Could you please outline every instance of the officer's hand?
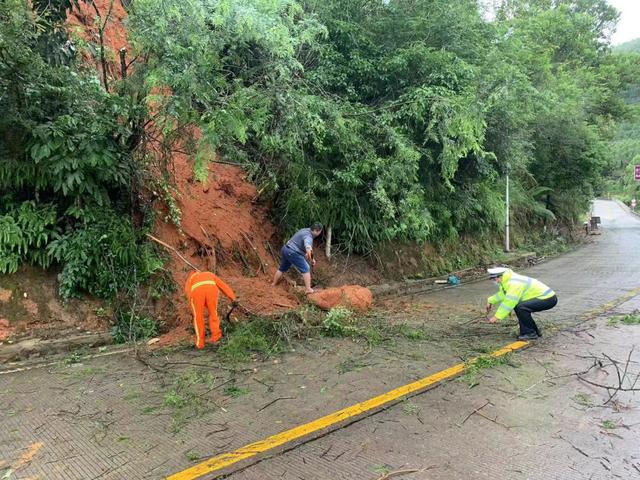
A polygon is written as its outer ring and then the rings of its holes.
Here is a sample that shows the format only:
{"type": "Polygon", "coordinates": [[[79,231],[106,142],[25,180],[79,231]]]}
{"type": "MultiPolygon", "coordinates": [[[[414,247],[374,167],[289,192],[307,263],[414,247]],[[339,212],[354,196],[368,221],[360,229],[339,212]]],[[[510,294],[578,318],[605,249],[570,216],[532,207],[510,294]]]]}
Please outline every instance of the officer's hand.
{"type": "Polygon", "coordinates": [[[498,319],[494,316],[493,316],[487,321],[490,323],[494,324],[498,322],[498,319]]]}

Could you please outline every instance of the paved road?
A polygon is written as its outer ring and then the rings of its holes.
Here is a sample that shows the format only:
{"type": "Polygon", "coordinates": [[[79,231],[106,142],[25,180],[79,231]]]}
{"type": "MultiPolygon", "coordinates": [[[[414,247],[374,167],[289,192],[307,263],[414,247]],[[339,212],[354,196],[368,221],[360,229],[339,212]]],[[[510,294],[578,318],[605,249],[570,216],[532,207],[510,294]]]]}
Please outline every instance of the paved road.
{"type": "MultiPolygon", "coordinates": [[[[10,479],[155,479],[176,472],[202,459],[228,451],[311,420],[457,363],[462,348],[476,353],[484,344],[501,345],[511,341],[508,330],[474,324],[463,327],[454,316],[443,324],[425,324],[433,339],[371,349],[348,339],[316,339],[296,347],[298,351],[235,373],[218,368],[211,352],[176,352],[152,359],[156,368],[148,367],[131,356],[100,357],[77,364],[61,364],[0,377],[0,478],[11,470],[10,479]]],[[[406,478],[474,479],[508,475],[515,478],[610,478],[613,473],[630,479],[640,464],[625,447],[640,445],[634,430],[621,426],[604,435],[597,426],[601,416],[626,426],[638,422],[633,395],[621,396],[620,413],[575,403],[575,395],[589,395],[594,405],[601,403],[603,391],[587,391],[575,380],[558,383],[558,391],[544,377],[582,369],[591,360],[575,356],[590,350],[623,356],[638,339],[639,326],[609,327],[600,322],[592,332],[563,333],[516,357],[521,367],[502,367],[487,374],[473,390],[463,381],[455,381],[271,460],[264,461],[231,476],[235,479],[377,479],[390,470],[434,467],[406,478]],[[458,428],[465,416],[488,401],[481,411],[496,422],[474,414],[458,428]],[[606,452],[615,446],[620,451],[616,456],[606,452]]],[[[580,315],[640,287],[640,261],[636,253],[640,238],[640,221],[612,201],[595,203],[595,213],[602,217],[603,233],[595,243],[527,271],[557,289],[561,304],[544,318],[568,324],[580,315]]],[[[430,318],[422,304],[458,305],[462,311],[480,306],[495,286],[486,281],[414,299],[418,318],[430,318]]],[[[640,307],[637,297],[618,307],[628,310],[640,307]]]]}
{"type": "MultiPolygon", "coordinates": [[[[617,202],[598,200],[594,203],[593,214],[601,217],[602,225],[602,233],[594,243],[583,246],[575,251],[529,269],[525,273],[541,280],[556,290],[559,297],[559,306],[545,315],[555,321],[571,321],[574,317],[599,306],[625,293],[640,287],[640,218],[626,211],[617,202]]],[[[467,286],[464,292],[470,302],[480,303],[493,288],[489,281],[467,286]]],[[[456,289],[449,289],[430,295],[431,300],[446,303],[455,303],[463,300],[456,289]]]]}
{"type": "MultiPolygon", "coordinates": [[[[570,375],[592,367],[594,359],[582,357],[606,353],[624,364],[630,350],[640,342],[640,326],[611,327],[602,319],[563,332],[515,356],[518,367],[501,367],[488,373],[473,390],[464,382],[452,382],[318,440],[308,443],[278,457],[264,461],[231,476],[233,480],[294,479],[382,479],[386,473],[408,470],[423,470],[401,477],[415,479],[581,479],[640,478],[640,399],[636,392],[621,395],[604,407],[608,395],[604,389],[593,387],[570,375]],[[480,413],[466,417],[480,407],[480,413]]],[[[602,217],[603,236],[596,242],[562,257],[528,270],[527,274],[540,278],[557,290],[561,303],[551,316],[557,322],[571,322],[579,315],[640,288],[640,221],[614,202],[596,201],[593,213],[602,217]]],[[[491,288],[487,281],[463,288],[447,290],[428,297],[444,303],[464,301],[480,302],[491,288]]],[[[586,379],[615,384],[615,369],[590,371],[586,379]]],[[[640,308],[639,296],[616,307],[616,312],[624,313],[640,308]]],[[[631,371],[640,371],[640,351],[632,355],[631,371]]]]}

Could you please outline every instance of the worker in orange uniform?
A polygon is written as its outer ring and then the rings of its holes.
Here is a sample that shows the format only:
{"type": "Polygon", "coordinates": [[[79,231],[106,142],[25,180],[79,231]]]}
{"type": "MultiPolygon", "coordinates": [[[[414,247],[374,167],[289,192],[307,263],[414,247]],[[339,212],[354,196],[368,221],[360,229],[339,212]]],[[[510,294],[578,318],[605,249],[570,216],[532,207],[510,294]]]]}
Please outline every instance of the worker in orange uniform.
{"type": "Polygon", "coordinates": [[[194,317],[194,324],[196,336],[196,348],[200,349],[204,348],[205,327],[204,320],[204,309],[206,305],[209,312],[210,340],[213,343],[218,342],[222,336],[217,310],[218,299],[220,291],[236,305],[237,303],[236,295],[230,287],[216,275],[210,272],[195,271],[189,275],[185,284],[185,293],[190,304],[194,317]]]}

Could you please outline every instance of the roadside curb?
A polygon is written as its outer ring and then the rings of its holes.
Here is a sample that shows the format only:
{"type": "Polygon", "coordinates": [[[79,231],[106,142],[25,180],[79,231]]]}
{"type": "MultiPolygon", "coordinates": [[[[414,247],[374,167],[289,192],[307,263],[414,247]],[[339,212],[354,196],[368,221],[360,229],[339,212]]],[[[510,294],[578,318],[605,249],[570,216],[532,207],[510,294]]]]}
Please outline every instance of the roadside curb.
{"type": "Polygon", "coordinates": [[[623,202],[617,199],[613,200],[622,208],[628,213],[629,213],[639,218],[640,218],[640,213],[634,211],[628,206],[623,202]]]}
{"type": "Polygon", "coordinates": [[[3,345],[0,349],[0,365],[15,361],[48,356],[71,351],[80,348],[88,348],[112,344],[112,335],[108,332],[97,333],[69,336],[58,339],[46,340],[35,338],[23,340],[16,343],[3,345]]]}

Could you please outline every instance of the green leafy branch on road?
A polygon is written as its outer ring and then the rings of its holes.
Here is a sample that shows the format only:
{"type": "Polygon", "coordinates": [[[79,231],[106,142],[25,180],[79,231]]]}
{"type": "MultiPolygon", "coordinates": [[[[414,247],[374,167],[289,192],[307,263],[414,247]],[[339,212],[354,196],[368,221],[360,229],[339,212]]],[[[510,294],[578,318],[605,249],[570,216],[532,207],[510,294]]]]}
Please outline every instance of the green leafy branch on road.
{"type": "Polygon", "coordinates": [[[222,360],[232,363],[245,362],[256,356],[267,358],[292,349],[293,342],[321,336],[333,338],[350,338],[357,342],[362,341],[371,346],[379,345],[401,339],[412,342],[429,341],[430,337],[422,328],[401,323],[390,324],[386,318],[379,318],[374,315],[359,316],[350,310],[343,307],[336,307],[325,313],[315,308],[305,306],[277,317],[251,317],[235,325],[222,325],[225,333],[217,353],[222,360]]]}
{"type": "Polygon", "coordinates": [[[607,325],[612,326],[618,326],[619,324],[630,325],[640,325],[640,313],[634,311],[634,313],[621,316],[616,316],[612,317],[607,321],[607,325]]]}
{"type": "Polygon", "coordinates": [[[463,381],[468,384],[469,388],[473,388],[479,384],[479,380],[482,372],[488,369],[501,365],[510,364],[510,353],[502,356],[497,357],[489,355],[483,355],[475,358],[465,363],[465,372],[462,377],[463,381]]]}
{"type": "Polygon", "coordinates": [[[215,408],[219,408],[213,399],[208,395],[216,385],[216,379],[209,371],[190,368],[178,375],[174,381],[171,388],[163,397],[163,405],[171,410],[171,429],[173,433],[179,432],[184,425],[192,418],[198,417],[210,411],[215,408]]]}

